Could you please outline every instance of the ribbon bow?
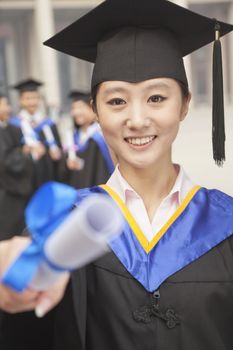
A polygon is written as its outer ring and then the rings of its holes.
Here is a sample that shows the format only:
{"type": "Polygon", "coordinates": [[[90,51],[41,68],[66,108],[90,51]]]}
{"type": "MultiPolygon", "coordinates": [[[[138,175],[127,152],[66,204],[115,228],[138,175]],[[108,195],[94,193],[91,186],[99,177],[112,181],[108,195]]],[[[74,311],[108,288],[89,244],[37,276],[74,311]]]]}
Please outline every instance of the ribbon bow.
{"type": "MultiPolygon", "coordinates": [[[[47,258],[44,253],[44,246],[47,239],[64,220],[69,214],[77,200],[77,190],[67,185],[54,182],[48,182],[39,189],[32,198],[27,207],[25,213],[26,224],[32,236],[32,241],[28,246],[13,263],[8,270],[2,277],[1,282],[13,289],[20,292],[27,288],[39,267],[40,264],[44,261],[49,263],[47,258]]],[[[57,270],[61,270],[58,267],[57,270]]]]}

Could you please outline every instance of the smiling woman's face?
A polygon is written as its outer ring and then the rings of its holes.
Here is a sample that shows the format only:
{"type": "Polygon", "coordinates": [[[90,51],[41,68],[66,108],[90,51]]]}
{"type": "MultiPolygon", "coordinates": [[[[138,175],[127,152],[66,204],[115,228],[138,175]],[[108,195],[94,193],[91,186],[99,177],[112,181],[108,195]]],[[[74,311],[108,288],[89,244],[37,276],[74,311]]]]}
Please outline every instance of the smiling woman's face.
{"type": "Polygon", "coordinates": [[[76,124],[80,126],[81,127],[87,127],[91,124],[93,123],[96,118],[96,116],[93,112],[91,106],[87,103],[81,100],[79,100],[73,102],[71,108],[71,114],[76,124]]]}
{"type": "Polygon", "coordinates": [[[175,80],[168,78],[160,78],[145,81],[138,83],[131,83],[119,81],[111,81],[102,83],[99,88],[96,99],[96,104],[99,122],[108,144],[116,154],[118,158],[120,166],[129,166],[142,169],[155,165],[166,157],[170,157],[172,144],[175,139],[178,132],[180,121],[184,119],[188,109],[190,98],[185,99],[182,95],[180,86],[175,80]]]}

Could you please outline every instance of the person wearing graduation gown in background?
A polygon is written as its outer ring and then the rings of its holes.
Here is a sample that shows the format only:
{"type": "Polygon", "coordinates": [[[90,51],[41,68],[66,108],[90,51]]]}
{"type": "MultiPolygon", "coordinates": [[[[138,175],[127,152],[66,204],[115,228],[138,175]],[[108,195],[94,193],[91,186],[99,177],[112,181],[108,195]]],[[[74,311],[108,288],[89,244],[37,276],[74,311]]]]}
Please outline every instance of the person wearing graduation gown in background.
{"type": "Polygon", "coordinates": [[[44,150],[43,155],[39,158],[34,157],[35,173],[35,177],[34,188],[35,190],[45,182],[51,180],[62,181],[62,168],[63,164],[62,159],[61,140],[55,123],[48,117],[45,118],[40,110],[41,100],[41,96],[38,89],[44,84],[34,79],[28,79],[18,83],[14,87],[19,93],[19,102],[21,109],[17,116],[11,118],[10,122],[20,128],[24,135],[24,142],[30,145],[39,147],[44,150]]]}
{"type": "MultiPolygon", "coordinates": [[[[60,146],[60,139],[55,125],[50,120],[44,125],[48,125],[48,133],[53,133],[56,145],[53,159],[51,150],[46,143],[46,137],[44,133],[43,122],[38,110],[40,99],[37,89],[40,83],[33,81],[27,81],[16,87],[20,92],[20,101],[22,109],[18,117],[11,117],[7,123],[3,121],[0,130],[1,135],[0,140],[0,176],[1,192],[0,205],[1,209],[0,224],[0,239],[6,239],[16,235],[22,234],[25,228],[24,215],[24,211],[30,197],[41,184],[49,180],[53,180],[57,179],[56,168],[61,153],[60,146]]],[[[56,310],[52,310],[43,320],[39,320],[32,311],[13,315],[9,313],[0,313],[0,349],[8,350],[19,349],[25,350],[38,349],[50,350],[52,342],[53,322],[56,310]]],[[[6,104],[5,99],[1,102],[6,104]]]]}
{"type": "Polygon", "coordinates": [[[26,145],[22,145],[22,138],[23,136],[21,130],[14,126],[9,124],[9,120],[11,109],[7,97],[0,94],[0,240],[7,239],[21,234],[25,226],[24,213],[25,208],[32,193],[33,173],[33,162],[29,147],[26,145]]]}
{"type": "MultiPolygon", "coordinates": [[[[233,320],[233,198],[218,190],[210,190],[193,184],[181,166],[172,163],[171,152],[173,143],[177,135],[180,123],[187,115],[191,98],[182,57],[213,41],[216,32],[214,47],[214,76],[221,72],[220,37],[233,30],[233,26],[195,13],[166,0],[127,0],[104,2],[49,40],[45,44],[58,50],[88,61],[95,62],[92,81],[92,91],[93,105],[107,143],[116,154],[119,163],[106,185],[78,190],[78,204],[91,193],[104,193],[115,201],[125,218],[125,227],[121,235],[109,242],[110,252],[87,266],[72,273],[70,289],[73,295],[74,310],[70,299],[65,298],[66,302],[58,306],[55,330],[54,349],[109,350],[161,350],[166,349],[181,350],[231,350],[233,342],[232,324],[233,320]]],[[[223,97],[220,89],[215,95],[216,83],[214,78],[213,125],[214,160],[221,165],[224,160],[224,140],[223,97]]],[[[58,302],[57,298],[51,299],[49,307],[40,307],[40,316],[58,302]]],[[[223,81],[219,75],[217,89],[223,81]]]]}
{"type": "Polygon", "coordinates": [[[72,100],[71,105],[71,115],[73,119],[74,133],[66,135],[69,140],[67,140],[68,144],[67,151],[67,166],[70,171],[68,176],[69,178],[68,183],[75,188],[83,188],[105,183],[109,176],[114,171],[114,166],[112,158],[101,131],[99,125],[96,121],[96,116],[90,104],[90,93],[86,93],[75,90],[70,92],[68,97],[72,100]]]}

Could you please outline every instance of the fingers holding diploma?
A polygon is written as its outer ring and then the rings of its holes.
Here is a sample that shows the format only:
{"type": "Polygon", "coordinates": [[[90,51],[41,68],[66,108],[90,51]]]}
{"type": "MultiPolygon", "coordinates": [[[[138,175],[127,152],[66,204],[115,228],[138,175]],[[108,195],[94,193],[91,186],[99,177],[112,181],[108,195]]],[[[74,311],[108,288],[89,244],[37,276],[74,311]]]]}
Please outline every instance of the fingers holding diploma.
{"type": "Polygon", "coordinates": [[[64,295],[67,284],[69,280],[70,274],[66,272],[61,274],[55,284],[47,290],[40,293],[37,300],[36,306],[34,307],[36,316],[40,318],[42,317],[58,304],[60,302],[64,295]]]}
{"type": "Polygon", "coordinates": [[[55,283],[63,270],[68,271],[79,268],[94,260],[108,251],[108,240],[121,232],[123,223],[118,210],[111,200],[104,195],[93,195],[84,200],[78,208],[74,209],[69,216],[47,240],[44,246],[44,252],[45,260],[40,265],[38,270],[30,284],[31,288],[35,290],[45,290],[55,283]]]}
{"type": "MultiPolygon", "coordinates": [[[[22,293],[17,293],[11,289],[0,283],[0,309],[5,311],[9,313],[16,313],[16,312],[33,310],[36,306],[38,302],[38,292],[27,289],[22,293]]],[[[0,242],[0,277],[5,270],[25,248],[30,242],[30,238],[22,237],[14,237],[12,239],[0,242]]]]}

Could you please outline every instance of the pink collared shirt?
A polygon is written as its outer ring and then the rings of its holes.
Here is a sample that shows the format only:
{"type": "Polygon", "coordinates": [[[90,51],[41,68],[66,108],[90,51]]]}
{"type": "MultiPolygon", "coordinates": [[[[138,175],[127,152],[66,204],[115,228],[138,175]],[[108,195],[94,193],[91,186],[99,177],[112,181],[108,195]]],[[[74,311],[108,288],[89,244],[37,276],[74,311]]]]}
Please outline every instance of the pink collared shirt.
{"type": "Polygon", "coordinates": [[[118,165],[107,183],[108,187],[109,186],[116,192],[127,207],[133,216],[135,220],[146,237],[149,243],[153,239],[162,227],[168,220],[180,205],[188,193],[194,186],[192,182],[186,174],[181,166],[175,165],[178,171],[178,175],[175,183],[172,189],[168,195],[163,199],[155,213],[152,222],[150,222],[144,203],[142,199],[133,189],[122,176],[119,170],[118,165]]]}

